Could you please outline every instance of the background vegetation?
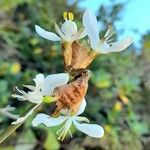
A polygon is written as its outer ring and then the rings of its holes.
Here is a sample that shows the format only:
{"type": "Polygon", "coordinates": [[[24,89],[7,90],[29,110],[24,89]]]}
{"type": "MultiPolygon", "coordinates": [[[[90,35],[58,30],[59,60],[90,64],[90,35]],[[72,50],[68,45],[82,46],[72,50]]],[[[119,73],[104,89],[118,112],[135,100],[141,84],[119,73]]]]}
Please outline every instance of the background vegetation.
{"type": "MultiPolygon", "coordinates": [[[[88,117],[93,122],[95,122],[101,125],[105,128],[105,136],[100,139],[96,139],[88,137],[72,128],[73,136],[73,140],[69,136],[61,143],[58,141],[55,135],[56,128],[47,128],[43,126],[39,128],[34,128],[31,126],[31,122],[34,115],[27,120],[19,129],[0,146],[0,150],[30,150],[34,149],[39,150],[56,150],[60,149],[69,150],[136,150],[150,150],[150,133],[149,129],[150,119],[149,120],[150,111],[150,33],[145,34],[143,37],[141,43],[141,55],[136,55],[135,51],[137,47],[132,46],[127,50],[121,53],[116,53],[105,55],[101,55],[95,59],[94,63],[89,68],[92,72],[92,78],[90,82],[88,93],[86,97],[88,104],[86,110],[83,115],[88,117]]],[[[81,24],[82,14],[83,10],[78,9],[76,2],[72,5],[68,5],[65,0],[45,0],[41,1],[31,0],[17,0],[13,1],[9,0],[1,0],[0,3],[0,108],[5,107],[8,103],[12,106],[18,108],[12,112],[15,114],[20,114],[26,110],[29,106],[29,102],[20,102],[16,99],[12,99],[11,94],[14,93],[14,86],[22,87],[22,84],[29,84],[37,73],[49,74],[59,72],[63,72],[63,59],[61,55],[60,47],[59,43],[54,43],[40,38],[35,32],[34,25],[37,24],[49,30],[54,30],[54,22],[58,23],[63,22],[62,12],[67,11],[72,11],[75,15],[75,20],[79,27],[81,24]]],[[[98,18],[105,27],[109,24],[113,25],[116,20],[121,19],[120,13],[123,8],[123,4],[112,4],[111,9],[103,6],[99,8],[98,18]]],[[[0,132],[6,128],[13,120],[0,113],[0,132]]],[[[44,110],[40,109],[37,111],[49,113],[50,109],[49,105],[45,103],[44,110]]],[[[107,29],[103,29],[102,34],[107,29]]]]}

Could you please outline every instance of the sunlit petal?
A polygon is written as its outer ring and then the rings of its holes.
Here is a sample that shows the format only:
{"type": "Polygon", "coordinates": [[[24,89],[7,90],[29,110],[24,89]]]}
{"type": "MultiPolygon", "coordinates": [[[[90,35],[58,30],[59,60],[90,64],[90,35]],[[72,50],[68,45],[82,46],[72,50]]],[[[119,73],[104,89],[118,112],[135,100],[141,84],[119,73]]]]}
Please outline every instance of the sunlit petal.
{"type": "Polygon", "coordinates": [[[58,34],[59,34],[62,39],[66,38],[65,37],[64,33],[60,30],[59,26],[55,23],[55,29],[58,34]]]}
{"type": "Polygon", "coordinates": [[[36,25],[35,24],[35,29],[38,34],[42,37],[49,40],[54,41],[60,41],[61,40],[60,37],[58,37],[55,33],[47,31],[36,25]]]}
{"type": "Polygon", "coordinates": [[[86,101],[87,100],[83,99],[81,104],[80,105],[79,109],[76,115],[79,115],[83,113],[85,109],[86,105],[86,101]]]}
{"type": "Polygon", "coordinates": [[[33,91],[34,89],[35,91],[35,86],[29,85],[22,85],[25,87],[33,91]]]}
{"type": "Polygon", "coordinates": [[[43,124],[47,126],[48,127],[57,126],[63,123],[66,119],[66,117],[62,116],[57,117],[59,118],[53,118],[48,115],[44,114],[40,113],[42,114],[39,114],[33,119],[32,124],[33,126],[37,126],[41,124],[43,124]]]}
{"type": "Polygon", "coordinates": [[[75,119],[76,121],[80,122],[84,122],[89,123],[89,119],[85,117],[76,116],[75,119]]]}
{"type": "Polygon", "coordinates": [[[63,32],[65,36],[70,37],[75,34],[77,33],[77,27],[76,23],[70,20],[66,20],[62,25],[61,28],[62,33],[63,32]]]}
{"type": "Polygon", "coordinates": [[[36,91],[26,93],[22,95],[27,99],[27,100],[33,103],[37,103],[37,104],[41,102],[42,102],[43,98],[43,95],[41,91],[37,90],[34,90],[36,91]]]}
{"type": "Polygon", "coordinates": [[[35,90],[36,89],[41,89],[44,81],[44,75],[42,74],[37,74],[39,75],[35,75],[37,76],[33,79],[36,84],[35,90]]]}
{"type": "Polygon", "coordinates": [[[98,138],[102,137],[104,135],[104,131],[102,127],[96,124],[91,124],[83,123],[81,124],[74,120],[74,122],[73,120],[75,127],[76,125],[76,128],[89,136],[93,137],[98,138]]]}
{"type": "Polygon", "coordinates": [[[95,46],[96,48],[99,40],[99,32],[97,19],[95,15],[91,11],[87,9],[88,10],[85,10],[83,17],[83,24],[87,33],[87,34],[89,37],[91,45],[92,48],[95,49],[95,46]]]}
{"type": "Polygon", "coordinates": [[[78,40],[84,38],[87,34],[85,28],[84,27],[80,29],[73,37],[74,40],[78,40]]]}
{"type": "Polygon", "coordinates": [[[55,87],[56,87],[66,84],[69,80],[69,75],[66,73],[61,73],[59,74],[52,74],[47,76],[44,80],[43,86],[42,88],[42,92],[44,96],[48,95],[52,95],[53,92],[55,87]]]}
{"type": "Polygon", "coordinates": [[[133,39],[130,37],[128,37],[120,41],[112,43],[112,45],[110,47],[101,49],[100,52],[104,54],[106,54],[112,52],[119,52],[123,50],[124,50],[133,43],[133,39]]]}
{"type": "Polygon", "coordinates": [[[78,37],[77,39],[81,39],[84,38],[87,34],[86,30],[84,29],[86,28],[84,28],[81,33],[78,37]]]}

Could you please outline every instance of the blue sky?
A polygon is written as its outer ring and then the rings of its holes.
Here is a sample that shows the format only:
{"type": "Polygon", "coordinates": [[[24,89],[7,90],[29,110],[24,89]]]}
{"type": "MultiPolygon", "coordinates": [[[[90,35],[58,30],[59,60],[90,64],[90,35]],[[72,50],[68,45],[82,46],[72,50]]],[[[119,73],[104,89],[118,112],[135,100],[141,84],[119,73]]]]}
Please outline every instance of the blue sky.
{"type": "MultiPolygon", "coordinates": [[[[130,35],[131,36],[134,38],[135,44],[136,46],[140,46],[140,43],[141,35],[150,31],[150,0],[115,0],[115,2],[127,2],[125,7],[122,12],[122,17],[120,21],[118,22],[116,22],[116,24],[118,31],[124,30],[124,31],[121,35],[120,33],[120,38],[130,35]],[[136,31],[138,32],[135,32],[136,31]]],[[[110,1],[108,0],[84,0],[79,2],[79,7],[83,9],[88,8],[94,11],[96,15],[97,11],[102,4],[108,6],[106,5],[111,5],[110,1]]]]}

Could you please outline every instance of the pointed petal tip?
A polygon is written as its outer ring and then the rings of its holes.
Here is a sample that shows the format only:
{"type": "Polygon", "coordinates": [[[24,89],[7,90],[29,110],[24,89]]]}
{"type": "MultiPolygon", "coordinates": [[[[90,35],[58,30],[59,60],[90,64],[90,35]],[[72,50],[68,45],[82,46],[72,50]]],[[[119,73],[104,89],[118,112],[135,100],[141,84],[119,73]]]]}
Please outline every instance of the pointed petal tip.
{"type": "Polygon", "coordinates": [[[104,134],[104,130],[100,125],[94,124],[80,123],[79,123],[76,121],[74,121],[74,125],[75,125],[77,129],[91,137],[97,138],[101,138],[104,134]]]}
{"type": "Polygon", "coordinates": [[[36,25],[35,26],[35,31],[42,37],[48,40],[55,41],[60,41],[61,40],[60,37],[55,34],[55,33],[47,31],[41,28],[40,26],[36,25]]]}

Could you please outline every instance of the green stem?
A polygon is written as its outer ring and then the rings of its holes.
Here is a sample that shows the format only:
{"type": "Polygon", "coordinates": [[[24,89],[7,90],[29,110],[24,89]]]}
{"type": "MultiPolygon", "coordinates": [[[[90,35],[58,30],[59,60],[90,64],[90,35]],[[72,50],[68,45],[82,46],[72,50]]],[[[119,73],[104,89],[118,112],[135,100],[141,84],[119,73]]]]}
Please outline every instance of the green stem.
{"type": "MultiPolygon", "coordinates": [[[[18,128],[23,124],[25,120],[17,124],[12,124],[7,127],[1,134],[0,132],[0,144],[6,139],[18,128]]],[[[32,104],[29,108],[25,113],[24,112],[22,116],[21,114],[21,117],[25,116],[27,112],[28,112],[34,108],[37,104],[32,104]]]]}

